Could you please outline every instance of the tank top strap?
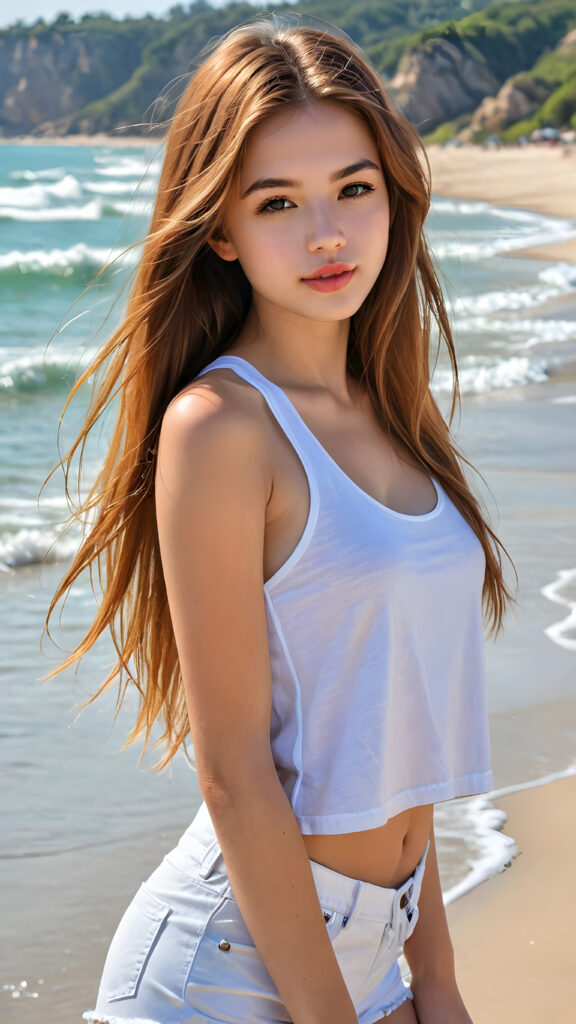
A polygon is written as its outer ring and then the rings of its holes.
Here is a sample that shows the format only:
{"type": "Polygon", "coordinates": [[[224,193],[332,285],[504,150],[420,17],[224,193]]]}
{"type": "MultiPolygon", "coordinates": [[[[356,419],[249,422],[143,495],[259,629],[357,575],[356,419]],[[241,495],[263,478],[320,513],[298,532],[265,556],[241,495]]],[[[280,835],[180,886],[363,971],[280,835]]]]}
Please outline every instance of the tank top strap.
{"type": "Polygon", "coordinates": [[[251,363],[239,356],[224,354],[214,359],[195,375],[195,379],[212,369],[223,368],[232,369],[236,374],[256,388],[263,396],[273,415],[299,457],[306,474],[310,490],[311,507],[316,508],[318,504],[317,460],[318,456],[307,429],[292,403],[282,389],[259,372],[251,363]]]}

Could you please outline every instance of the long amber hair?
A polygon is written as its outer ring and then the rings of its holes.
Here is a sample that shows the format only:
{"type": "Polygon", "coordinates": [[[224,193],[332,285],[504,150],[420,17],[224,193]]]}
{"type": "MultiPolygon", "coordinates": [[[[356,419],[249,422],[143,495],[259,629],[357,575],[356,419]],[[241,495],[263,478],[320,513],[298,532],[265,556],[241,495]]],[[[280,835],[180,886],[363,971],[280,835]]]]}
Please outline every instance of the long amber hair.
{"type": "Polygon", "coordinates": [[[117,657],[110,672],[85,707],[117,680],[117,714],[130,681],[140,693],[138,718],[123,747],[144,735],[145,751],[155,722],[162,724],[165,754],[154,766],[158,771],[170,762],[190,730],[162,569],[155,512],[154,485],[158,439],[164,413],[174,396],[209,362],[225,351],[243,327],[251,299],[251,288],[239,264],[221,260],[207,242],[223,227],[223,210],[252,129],[277,112],[309,101],[332,100],[363,118],[374,136],[383,167],[391,207],[388,253],[378,279],[352,321],[348,346],[348,371],[365,386],[382,427],[404,443],[421,466],[438,479],[482,543],[486,559],[483,605],[491,636],[499,632],[506,603],[514,599],[504,580],[501,555],[507,553],[487,522],[463,472],[462,463],[468,463],[449,433],[459,395],[455,348],[442,293],[423,231],[431,197],[430,166],[418,134],[392,102],[379,75],[349,39],[274,16],[251,21],[226,35],[193,73],[171,121],[152,219],[128,299],[125,316],[88,369],[78,378],[65,404],[99,370],[83,429],[62,461],[67,491],[73,457],[83,454],[88,435],[110,404],[117,403],[115,426],[108,452],[88,495],[71,518],[87,523],[82,541],[49,606],[47,629],[56,606],[85,569],[99,581],[99,606],[89,630],[73,652],[54,672],[80,660],[106,630],[111,632],[117,657]],[[447,347],[454,381],[448,426],[430,390],[429,353],[432,318],[447,347]]]}

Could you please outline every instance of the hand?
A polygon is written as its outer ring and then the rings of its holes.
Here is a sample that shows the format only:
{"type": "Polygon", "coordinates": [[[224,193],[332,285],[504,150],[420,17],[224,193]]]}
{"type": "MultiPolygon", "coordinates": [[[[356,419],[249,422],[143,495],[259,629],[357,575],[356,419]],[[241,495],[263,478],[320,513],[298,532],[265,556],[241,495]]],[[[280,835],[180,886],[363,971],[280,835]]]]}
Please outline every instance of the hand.
{"type": "Polygon", "coordinates": [[[421,980],[416,984],[410,984],[414,997],[413,1004],[419,1024],[473,1024],[472,1019],[467,1011],[455,981],[449,985],[443,984],[435,980],[421,980]]]}

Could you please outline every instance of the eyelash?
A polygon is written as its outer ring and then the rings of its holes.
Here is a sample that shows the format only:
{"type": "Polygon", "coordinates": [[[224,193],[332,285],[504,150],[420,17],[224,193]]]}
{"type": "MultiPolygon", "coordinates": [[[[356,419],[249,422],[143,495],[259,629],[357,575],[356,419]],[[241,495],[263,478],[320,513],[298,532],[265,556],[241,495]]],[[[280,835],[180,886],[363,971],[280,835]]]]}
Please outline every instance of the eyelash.
{"type": "MultiPolygon", "coordinates": [[[[283,196],[276,196],[266,200],[258,206],[256,212],[266,214],[280,213],[290,208],[288,206],[281,210],[268,209],[270,203],[275,202],[282,201],[287,198],[283,196]]],[[[351,183],[345,186],[342,191],[347,188],[361,188],[365,190],[358,194],[351,196],[345,196],[344,198],[353,199],[358,199],[367,194],[374,191],[374,186],[367,183],[351,183]]]]}

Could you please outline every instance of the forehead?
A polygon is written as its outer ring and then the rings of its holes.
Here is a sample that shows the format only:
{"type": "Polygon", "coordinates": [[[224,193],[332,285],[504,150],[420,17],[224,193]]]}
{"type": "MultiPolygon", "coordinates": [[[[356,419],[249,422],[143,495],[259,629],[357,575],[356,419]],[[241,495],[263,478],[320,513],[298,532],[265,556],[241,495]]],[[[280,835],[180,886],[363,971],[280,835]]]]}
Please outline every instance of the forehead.
{"type": "Polygon", "coordinates": [[[360,115],[345,109],[343,105],[332,101],[319,101],[274,114],[249,134],[240,172],[240,186],[245,186],[254,176],[299,177],[299,168],[315,166],[325,168],[328,173],[367,156],[379,163],[379,155],[375,141],[367,124],[360,115]]]}

